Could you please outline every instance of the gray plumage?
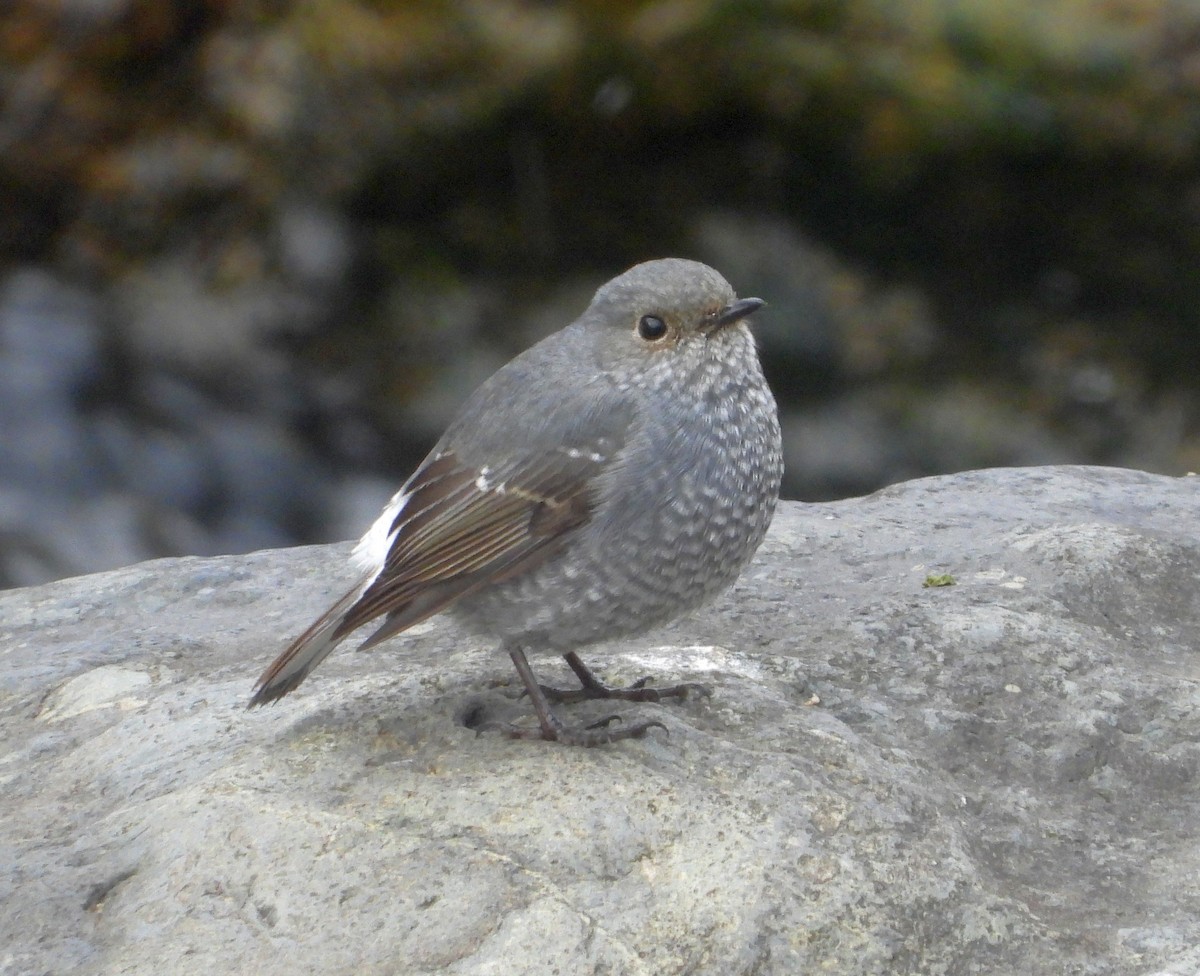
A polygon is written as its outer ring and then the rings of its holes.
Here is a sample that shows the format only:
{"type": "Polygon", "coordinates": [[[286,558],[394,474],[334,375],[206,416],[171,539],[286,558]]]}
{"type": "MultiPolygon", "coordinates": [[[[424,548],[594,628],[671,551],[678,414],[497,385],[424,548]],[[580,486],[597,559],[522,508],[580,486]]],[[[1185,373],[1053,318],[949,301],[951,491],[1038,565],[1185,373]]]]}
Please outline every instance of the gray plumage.
{"type": "Polygon", "coordinates": [[[505,726],[507,734],[589,744],[643,734],[655,721],[624,727],[567,728],[552,713],[525,660],[524,651],[562,653],[583,682],[584,690],[569,697],[619,697],[647,701],[696,688],[608,690],[589,673],[574,652],[587,644],[644,632],[710,600],[730,585],[759,546],[774,512],[783,468],[776,406],[762,374],[746,317],[763,304],[757,298],[740,301],[719,273],[697,262],[667,258],[636,266],[603,286],[580,318],[512,360],[479,388],[354,552],[363,575],[358,584],[283,652],[259,680],[252,706],[274,700],[293,690],[348,633],[382,616],[383,622],[363,646],[376,643],[445,608],[474,632],[495,640],[512,656],[539,715],[539,731],[505,726]]]}

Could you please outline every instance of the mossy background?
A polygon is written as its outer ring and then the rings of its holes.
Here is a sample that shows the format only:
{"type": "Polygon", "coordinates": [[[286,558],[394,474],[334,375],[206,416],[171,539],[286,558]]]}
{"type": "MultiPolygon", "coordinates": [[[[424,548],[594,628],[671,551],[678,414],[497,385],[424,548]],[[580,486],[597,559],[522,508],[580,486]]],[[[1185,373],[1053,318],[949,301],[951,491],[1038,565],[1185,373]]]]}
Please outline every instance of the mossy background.
{"type": "Polygon", "coordinates": [[[17,0],[0,11],[0,399],[22,433],[0,457],[0,527],[11,541],[0,582],[23,583],[158,554],[283,544],[355,534],[383,491],[403,479],[473,384],[515,351],[576,315],[598,283],[637,260],[677,253],[715,263],[741,292],[769,299],[759,332],[788,433],[788,495],[814,500],[870,490],[905,477],[975,466],[1065,461],[1123,464],[1179,474],[1200,467],[1200,405],[1194,380],[1200,303],[1200,6],[1188,0],[759,0],[547,3],[530,0],[61,1],[17,0]],[[10,379],[18,366],[60,369],[59,340],[41,343],[67,316],[90,352],[62,381],[31,388],[10,379]],[[67,447],[36,433],[50,396],[63,399],[54,416],[77,427],[67,447]]]}

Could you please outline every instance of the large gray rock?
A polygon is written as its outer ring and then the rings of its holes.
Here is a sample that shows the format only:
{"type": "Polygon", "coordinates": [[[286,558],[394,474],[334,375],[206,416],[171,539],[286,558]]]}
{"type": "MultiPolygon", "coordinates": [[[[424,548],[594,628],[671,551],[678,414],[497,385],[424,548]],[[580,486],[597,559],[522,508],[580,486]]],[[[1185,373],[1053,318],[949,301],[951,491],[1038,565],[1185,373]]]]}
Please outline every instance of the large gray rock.
{"type": "MultiPolygon", "coordinates": [[[[755,565],[719,604],[649,638],[595,650],[586,658],[613,680],[652,674],[711,683],[714,697],[672,705],[623,705],[621,712],[661,716],[671,734],[589,750],[476,735],[461,722],[482,712],[524,715],[509,661],[438,619],[368,654],[340,653],[278,708],[243,710],[260,668],[345,584],[344,546],[262,552],[242,557],[167,560],[0,595],[0,864],[0,973],[643,974],[1196,974],[1200,954],[1200,482],[1116,469],[988,470],[903,484],[868,498],[817,506],[785,505],[755,565]],[[957,585],[925,589],[927,576],[952,573],[957,585]]],[[[564,710],[575,717],[609,712],[583,704],[564,710]]],[[[543,678],[566,671],[544,660],[543,678]]]]}

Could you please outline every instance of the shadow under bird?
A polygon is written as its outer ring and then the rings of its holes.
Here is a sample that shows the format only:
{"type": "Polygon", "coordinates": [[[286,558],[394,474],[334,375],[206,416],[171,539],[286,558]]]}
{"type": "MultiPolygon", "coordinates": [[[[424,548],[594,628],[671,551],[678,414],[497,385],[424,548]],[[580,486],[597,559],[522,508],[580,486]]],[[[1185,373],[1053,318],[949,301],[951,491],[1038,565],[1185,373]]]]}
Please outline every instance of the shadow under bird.
{"type": "Polygon", "coordinates": [[[563,723],[550,704],[596,698],[654,701],[708,691],[700,685],[607,687],[586,667],[576,652],[586,645],[645,632],[709,601],[731,584],[760,545],[773,515],[783,472],[777,407],[764,378],[746,319],[764,304],[759,298],[737,299],[729,283],[711,267],[681,258],[640,263],[601,287],[582,316],[507,363],[471,396],[435,447],[359,542],[351,558],[363,574],[356,584],[280,654],[259,678],[250,706],[273,702],[295,689],[342,640],[371,621],[383,621],[361,646],[371,647],[444,610],[510,655],[537,714],[538,728],[504,724],[485,726],[510,736],[591,745],[642,736],[661,721],[620,722],[617,715],[582,727],[563,723]],[[539,685],[525,653],[562,654],[582,685],[566,692],[539,685]]]}

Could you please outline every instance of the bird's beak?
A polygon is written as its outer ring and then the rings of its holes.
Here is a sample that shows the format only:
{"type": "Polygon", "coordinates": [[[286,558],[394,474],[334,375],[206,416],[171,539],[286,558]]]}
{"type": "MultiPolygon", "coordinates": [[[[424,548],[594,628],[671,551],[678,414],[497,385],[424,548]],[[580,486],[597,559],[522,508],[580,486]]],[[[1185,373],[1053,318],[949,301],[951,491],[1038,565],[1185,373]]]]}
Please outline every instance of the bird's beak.
{"type": "Polygon", "coordinates": [[[716,332],[743,319],[760,309],[767,303],[763,300],[758,298],[748,298],[738,300],[722,308],[715,316],[711,331],[716,332]]]}

